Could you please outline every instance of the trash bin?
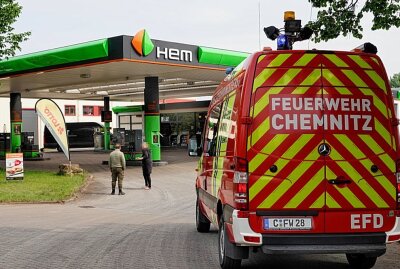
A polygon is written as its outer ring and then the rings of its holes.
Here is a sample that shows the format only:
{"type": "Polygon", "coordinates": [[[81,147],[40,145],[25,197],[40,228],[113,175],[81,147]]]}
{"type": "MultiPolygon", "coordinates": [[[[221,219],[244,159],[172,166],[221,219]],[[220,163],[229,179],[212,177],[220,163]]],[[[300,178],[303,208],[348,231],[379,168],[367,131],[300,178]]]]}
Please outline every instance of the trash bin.
{"type": "Polygon", "coordinates": [[[94,149],[97,150],[103,150],[104,148],[104,135],[101,133],[98,133],[94,134],[94,149]]]}

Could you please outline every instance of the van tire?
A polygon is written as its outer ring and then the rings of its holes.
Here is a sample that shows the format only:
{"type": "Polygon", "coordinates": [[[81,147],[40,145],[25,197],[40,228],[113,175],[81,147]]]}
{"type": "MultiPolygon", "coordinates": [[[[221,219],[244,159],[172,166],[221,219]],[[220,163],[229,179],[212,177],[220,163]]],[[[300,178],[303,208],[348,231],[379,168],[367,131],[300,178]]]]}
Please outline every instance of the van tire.
{"type": "Polygon", "coordinates": [[[209,232],[210,228],[210,221],[205,217],[200,208],[199,204],[199,200],[197,198],[196,207],[196,225],[197,231],[201,233],[205,233],[209,232]]]}
{"type": "Polygon", "coordinates": [[[218,241],[219,262],[222,269],[239,269],[241,266],[241,259],[233,259],[229,257],[226,256],[226,242],[228,241],[225,229],[225,226],[222,215],[219,222],[218,241]]]}
{"type": "Polygon", "coordinates": [[[61,146],[60,148],[58,145],[57,150],[58,152],[62,152],[61,146]]]}
{"type": "Polygon", "coordinates": [[[377,260],[377,257],[371,257],[364,254],[346,254],[346,257],[351,267],[357,269],[368,269],[372,268],[375,264],[377,260]]]}

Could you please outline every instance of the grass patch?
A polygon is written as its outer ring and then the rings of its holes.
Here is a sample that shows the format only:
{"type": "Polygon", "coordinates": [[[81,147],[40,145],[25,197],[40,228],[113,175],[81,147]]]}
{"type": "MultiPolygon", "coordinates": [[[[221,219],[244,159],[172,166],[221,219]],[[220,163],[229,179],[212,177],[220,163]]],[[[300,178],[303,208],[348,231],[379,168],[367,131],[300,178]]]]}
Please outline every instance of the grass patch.
{"type": "Polygon", "coordinates": [[[53,172],[37,171],[24,171],[24,180],[5,180],[5,170],[0,168],[0,203],[15,202],[58,202],[63,201],[73,196],[73,194],[79,190],[85,181],[85,175],[63,176],[53,172]]]}

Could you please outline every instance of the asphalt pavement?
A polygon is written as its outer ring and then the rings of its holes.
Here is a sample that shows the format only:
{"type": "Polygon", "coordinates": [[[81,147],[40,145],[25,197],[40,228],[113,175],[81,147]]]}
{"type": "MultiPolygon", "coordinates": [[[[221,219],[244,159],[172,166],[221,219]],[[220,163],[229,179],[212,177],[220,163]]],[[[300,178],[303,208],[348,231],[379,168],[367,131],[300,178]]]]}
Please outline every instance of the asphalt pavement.
{"type": "MultiPolygon", "coordinates": [[[[172,268],[219,268],[217,249],[217,229],[213,226],[210,233],[200,234],[195,229],[195,201],[194,182],[197,157],[188,157],[185,151],[169,150],[163,152],[163,159],[170,163],[165,166],[154,167],[152,177],[152,190],[145,190],[141,167],[127,167],[124,183],[125,196],[110,195],[111,188],[109,168],[100,162],[108,159],[108,154],[89,151],[71,153],[72,162],[79,164],[93,175],[87,188],[74,200],[61,204],[22,204],[0,205],[0,269],[29,268],[172,268]]],[[[242,268],[310,268],[339,269],[350,268],[344,255],[281,255],[269,256],[258,253],[251,253],[251,259],[243,262],[242,268]]],[[[375,268],[379,269],[400,268],[400,244],[389,245],[387,253],[379,259],[375,268]]],[[[66,162],[62,153],[45,153],[51,160],[36,162],[25,162],[25,169],[32,169],[58,171],[58,164],[66,162]]]]}

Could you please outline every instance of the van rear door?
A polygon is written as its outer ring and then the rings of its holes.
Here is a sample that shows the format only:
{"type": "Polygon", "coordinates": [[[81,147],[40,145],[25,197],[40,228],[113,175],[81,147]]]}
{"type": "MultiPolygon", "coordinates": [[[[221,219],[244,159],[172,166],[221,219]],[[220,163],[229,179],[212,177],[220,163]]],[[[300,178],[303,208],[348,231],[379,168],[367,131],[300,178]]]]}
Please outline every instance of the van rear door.
{"type": "Polygon", "coordinates": [[[330,233],[357,232],[381,232],[390,230],[394,226],[395,217],[390,215],[390,210],[395,210],[396,200],[396,181],[395,176],[396,142],[392,125],[393,111],[393,102],[390,89],[386,83],[386,75],[380,61],[374,56],[366,54],[352,54],[341,52],[332,54],[321,54],[322,68],[322,81],[325,112],[325,121],[324,136],[329,152],[326,156],[326,232],[330,233]]]}
{"type": "Polygon", "coordinates": [[[385,73],[381,63],[375,56],[360,54],[293,51],[287,54],[277,52],[259,56],[253,82],[250,116],[253,120],[248,132],[247,157],[249,161],[249,209],[257,214],[249,219],[252,227],[256,232],[292,232],[363,233],[388,231],[393,227],[395,220],[396,192],[395,163],[397,142],[392,124],[393,112],[393,104],[385,73]],[[292,226],[300,220],[300,227],[292,226]]]}
{"type": "Polygon", "coordinates": [[[249,162],[249,207],[250,211],[256,212],[257,217],[250,217],[250,224],[253,230],[260,232],[303,232],[320,233],[324,231],[325,193],[326,189],[325,176],[325,163],[324,156],[318,153],[319,146],[324,143],[324,113],[321,101],[323,97],[321,67],[321,55],[314,53],[307,53],[299,51],[295,51],[288,53],[274,52],[259,56],[254,76],[250,114],[252,123],[248,131],[247,157],[249,162]]]}

